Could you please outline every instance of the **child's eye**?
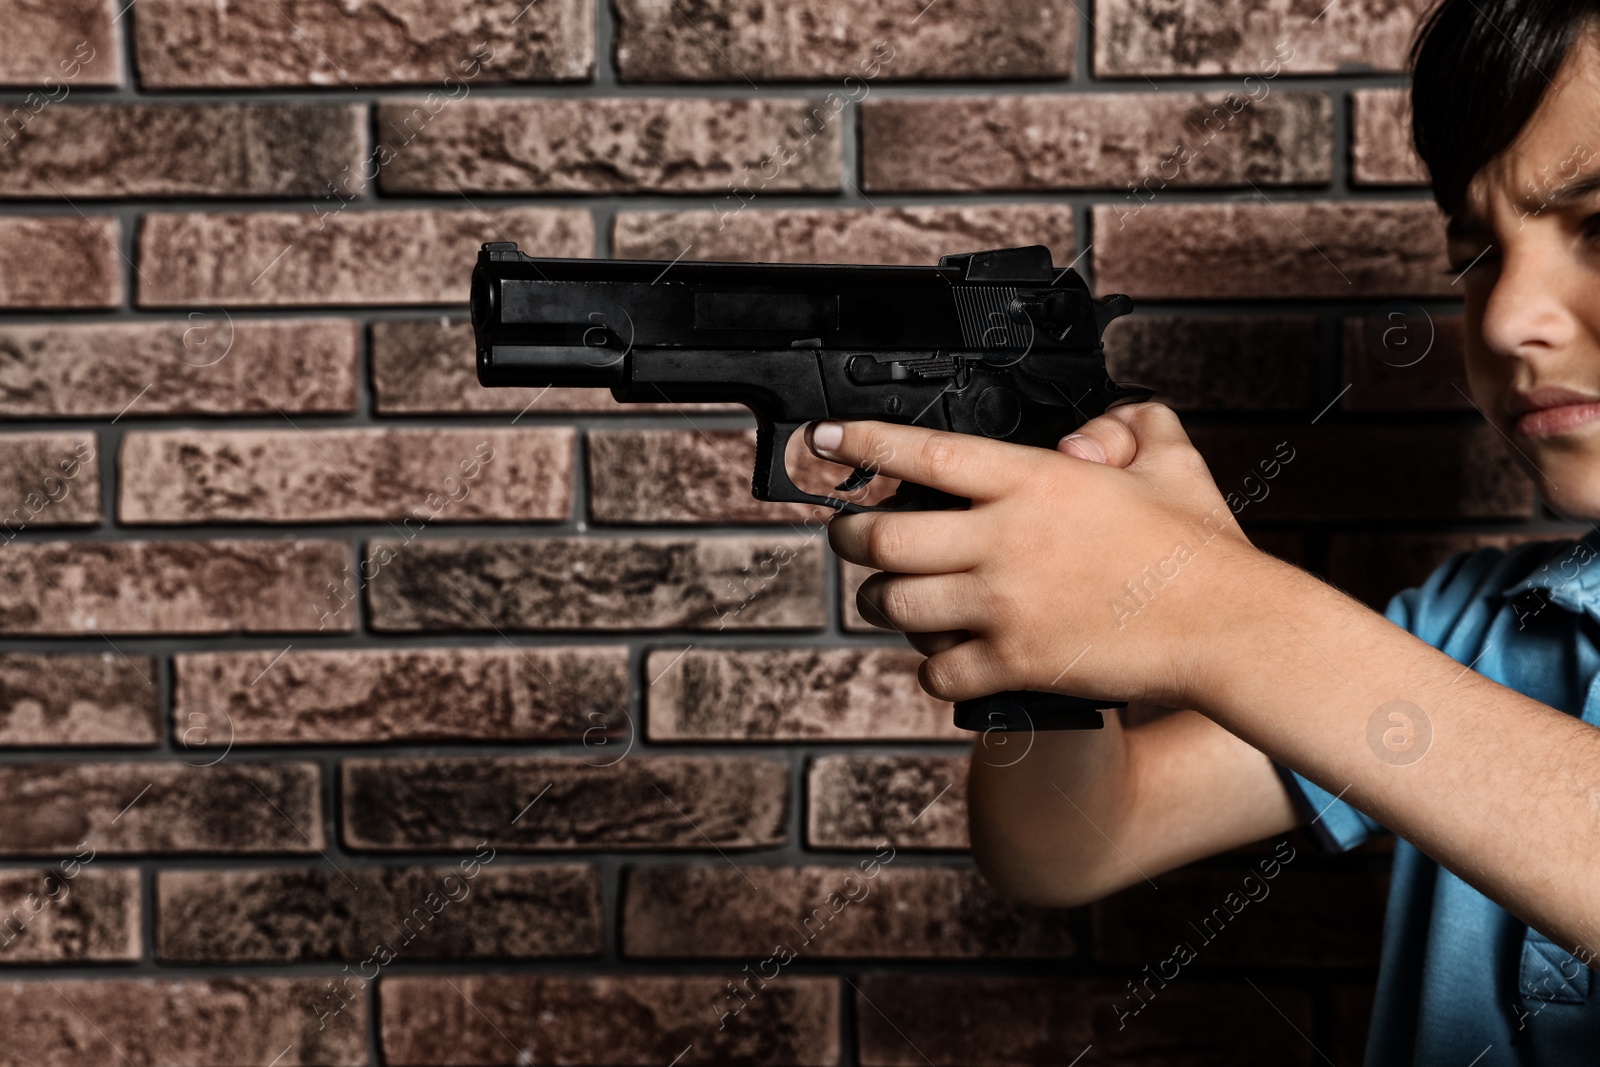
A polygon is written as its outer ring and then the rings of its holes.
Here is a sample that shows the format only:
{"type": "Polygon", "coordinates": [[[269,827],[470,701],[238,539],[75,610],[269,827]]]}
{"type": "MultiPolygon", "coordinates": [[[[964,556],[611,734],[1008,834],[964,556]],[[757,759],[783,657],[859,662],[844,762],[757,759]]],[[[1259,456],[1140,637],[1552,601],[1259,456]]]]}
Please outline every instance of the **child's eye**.
{"type": "Polygon", "coordinates": [[[1581,228],[1584,237],[1588,239],[1600,239],[1600,212],[1589,216],[1582,221],[1581,228]]]}

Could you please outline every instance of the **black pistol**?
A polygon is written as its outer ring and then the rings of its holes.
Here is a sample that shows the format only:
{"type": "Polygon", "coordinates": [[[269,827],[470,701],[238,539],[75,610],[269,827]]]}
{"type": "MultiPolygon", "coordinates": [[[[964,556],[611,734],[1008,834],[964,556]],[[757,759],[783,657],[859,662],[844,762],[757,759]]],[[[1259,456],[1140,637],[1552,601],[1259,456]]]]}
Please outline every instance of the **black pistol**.
{"type": "MultiPolygon", "coordinates": [[[[791,481],[783,460],[789,437],[808,422],[824,419],[868,419],[910,424],[1047,448],[1117,402],[1146,399],[1153,390],[1116,384],[1108,376],[1100,335],[1108,322],[1133,310],[1127,295],[1093,298],[1083,278],[1070,268],[1055,268],[1048,247],[1036,245],[942,256],[937,266],[852,265],[542,258],[520,253],[513,242],[483,244],[472,278],[470,302],[481,385],[607,387],[620,402],[734,402],[747,406],[757,419],[757,454],[751,490],[756,499],[820,504],[846,512],[964,507],[970,500],[904,481],[893,496],[876,505],[803,491],[791,481]]],[[[1098,709],[1125,705],[1042,692],[1011,691],[955,704],[955,724],[968,731],[1102,728],[1098,709]]],[[[876,472],[857,468],[834,492],[855,492],[876,472]]]]}

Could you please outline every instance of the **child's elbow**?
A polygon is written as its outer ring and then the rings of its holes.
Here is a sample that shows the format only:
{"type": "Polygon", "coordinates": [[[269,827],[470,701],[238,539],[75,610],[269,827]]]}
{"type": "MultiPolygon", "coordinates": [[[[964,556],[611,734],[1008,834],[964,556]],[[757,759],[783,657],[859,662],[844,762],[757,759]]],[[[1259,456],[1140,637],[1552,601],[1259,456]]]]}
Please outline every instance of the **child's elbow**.
{"type": "Polygon", "coordinates": [[[1105,883],[1090,866],[1073,864],[1051,865],[1018,861],[1016,857],[1002,856],[974,844],[973,855],[979,872],[987,883],[1003,896],[1016,903],[1032,906],[1063,909],[1083,906],[1094,902],[1109,894],[1115,887],[1105,883]]]}

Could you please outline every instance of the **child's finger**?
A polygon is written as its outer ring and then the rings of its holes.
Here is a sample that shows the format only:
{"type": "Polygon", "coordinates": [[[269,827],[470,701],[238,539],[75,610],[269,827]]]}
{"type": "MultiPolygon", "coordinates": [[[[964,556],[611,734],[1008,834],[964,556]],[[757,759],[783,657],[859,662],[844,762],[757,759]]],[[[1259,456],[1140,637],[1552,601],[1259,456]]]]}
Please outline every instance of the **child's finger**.
{"type": "Polygon", "coordinates": [[[1057,446],[1057,452],[1123,469],[1132,462],[1137,450],[1137,443],[1133,431],[1125,421],[1103,414],[1087,422],[1077,430],[1061,439],[1057,446]]]}
{"type": "Polygon", "coordinates": [[[976,500],[1004,496],[1037,474],[1042,457],[1037,449],[1002,441],[922,427],[869,420],[824,421],[809,423],[804,430],[805,442],[819,457],[976,500]]]}

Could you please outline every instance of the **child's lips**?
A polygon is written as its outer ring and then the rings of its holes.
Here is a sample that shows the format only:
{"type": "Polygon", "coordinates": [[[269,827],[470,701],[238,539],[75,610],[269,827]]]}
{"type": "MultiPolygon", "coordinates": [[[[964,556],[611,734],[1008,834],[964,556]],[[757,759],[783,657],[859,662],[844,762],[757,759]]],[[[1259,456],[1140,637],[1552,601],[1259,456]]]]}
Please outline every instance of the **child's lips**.
{"type": "Polygon", "coordinates": [[[1587,402],[1541,408],[1524,414],[1516,419],[1513,428],[1517,435],[1530,438],[1554,436],[1570,432],[1600,418],[1600,402],[1587,402]]]}

